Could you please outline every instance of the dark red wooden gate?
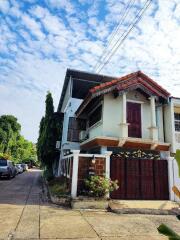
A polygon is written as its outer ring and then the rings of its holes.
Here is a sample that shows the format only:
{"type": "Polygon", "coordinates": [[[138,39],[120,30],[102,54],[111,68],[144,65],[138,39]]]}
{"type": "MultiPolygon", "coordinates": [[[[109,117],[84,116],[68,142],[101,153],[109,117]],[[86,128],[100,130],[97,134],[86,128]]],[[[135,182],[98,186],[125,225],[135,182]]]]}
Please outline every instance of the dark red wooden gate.
{"type": "Polygon", "coordinates": [[[127,123],[129,124],[128,127],[128,136],[131,137],[141,138],[141,104],[137,103],[127,102],[127,123]]]}
{"type": "Polygon", "coordinates": [[[150,200],[169,200],[168,177],[168,171],[167,160],[136,159],[123,159],[117,156],[111,156],[111,180],[118,180],[119,184],[119,189],[111,193],[111,197],[115,199],[129,199],[150,200]]]}

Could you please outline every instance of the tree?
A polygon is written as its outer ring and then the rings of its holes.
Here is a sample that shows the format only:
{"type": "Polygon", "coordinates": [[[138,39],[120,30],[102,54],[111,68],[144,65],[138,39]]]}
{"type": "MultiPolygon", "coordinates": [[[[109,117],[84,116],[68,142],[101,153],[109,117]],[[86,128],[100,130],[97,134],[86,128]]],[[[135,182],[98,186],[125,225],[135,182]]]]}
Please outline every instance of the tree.
{"type": "Polygon", "coordinates": [[[21,126],[20,125],[17,120],[17,118],[11,115],[2,115],[0,118],[0,150],[1,152],[11,154],[11,148],[15,143],[17,139],[20,135],[21,126]]]}
{"type": "Polygon", "coordinates": [[[28,159],[32,159],[36,160],[37,159],[36,154],[36,149],[35,144],[27,140],[20,134],[21,126],[18,122],[17,118],[11,115],[2,115],[0,118],[0,158],[11,159],[15,162],[22,162],[28,159]]]}
{"type": "Polygon", "coordinates": [[[49,91],[46,96],[45,106],[45,116],[41,118],[39,130],[39,135],[37,145],[37,152],[38,158],[42,165],[47,171],[50,179],[53,175],[53,164],[57,157],[57,153],[59,156],[59,152],[57,152],[56,147],[56,141],[60,139],[61,126],[62,126],[61,120],[58,113],[54,113],[53,99],[51,94],[49,91]]]}

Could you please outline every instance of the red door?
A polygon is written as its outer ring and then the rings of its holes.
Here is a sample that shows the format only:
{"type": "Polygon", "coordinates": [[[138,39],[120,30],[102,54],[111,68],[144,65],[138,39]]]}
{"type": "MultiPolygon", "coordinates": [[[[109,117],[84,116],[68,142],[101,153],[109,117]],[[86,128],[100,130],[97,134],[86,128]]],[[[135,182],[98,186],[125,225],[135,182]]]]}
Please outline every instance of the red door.
{"type": "Polygon", "coordinates": [[[141,104],[137,103],[127,102],[127,123],[129,124],[128,129],[128,137],[130,137],[141,138],[142,134],[141,133],[141,104]]]}

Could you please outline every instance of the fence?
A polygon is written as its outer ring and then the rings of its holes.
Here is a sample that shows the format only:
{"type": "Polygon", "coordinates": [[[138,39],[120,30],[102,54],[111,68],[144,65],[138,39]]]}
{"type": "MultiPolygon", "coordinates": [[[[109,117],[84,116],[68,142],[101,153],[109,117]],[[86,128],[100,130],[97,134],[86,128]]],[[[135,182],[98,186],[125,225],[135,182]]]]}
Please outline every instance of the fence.
{"type": "Polygon", "coordinates": [[[104,154],[81,154],[79,150],[73,150],[71,154],[63,157],[60,162],[60,174],[64,176],[69,180],[71,192],[71,197],[76,198],[78,193],[82,191],[84,179],[86,178],[89,172],[93,171],[95,175],[99,175],[100,176],[104,175],[108,178],[110,178],[110,155],[113,153],[108,151],[104,154]]]}

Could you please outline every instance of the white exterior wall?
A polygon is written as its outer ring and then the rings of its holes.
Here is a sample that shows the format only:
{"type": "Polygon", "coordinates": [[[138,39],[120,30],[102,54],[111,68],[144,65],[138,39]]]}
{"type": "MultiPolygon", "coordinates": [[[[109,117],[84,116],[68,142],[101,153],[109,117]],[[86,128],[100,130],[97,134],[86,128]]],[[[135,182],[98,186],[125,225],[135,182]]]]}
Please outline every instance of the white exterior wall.
{"type": "Polygon", "coordinates": [[[102,136],[103,134],[103,130],[102,132],[103,128],[102,121],[100,121],[100,122],[96,124],[89,129],[89,138],[93,138],[98,136],[102,136]]]}
{"type": "MultiPolygon", "coordinates": [[[[120,136],[120,124],[122,121],[122,96],[119,96],[115,99],[113,95],[114,94],[111,93],[104,95],[103,108],[102,118],[102,122],[99,123],[90,128],[89,131],[90,138],[100,136],[115,137],[119,138],[120,136]]],[[[150,137],[150,132],[149,127],[151,127],[151,112],[150,101],[146,99],[143,95],[136,91],[132,91],[127,94],[127,101],[129,101],[136,102],[141,104],[141,110],[142,132],[142,138],[145,139],[149,139],[150,137]]],[[[159,141],[164,142],[163,125],[162,107],[160,106],[157,110],[157,124],[159,128],[159,141]]]]}
{"type": "Polygon", "coordinates": [[[172,98],[170,103],[169,104],[165,106],[165,135],[166,141],[171,143],[171,152],[174,153],[175,153],[177,149],[180,149],[180,142],[177,141],[175,135],[176,134],[180,134],[180,132],[175,132],[174,117],[174,107],[176,107],[180,108],[180,99],[174,99],[172,98]]]}
{"type": "Polygon", "coordinates": [[[60,163],[64,149],[79,150],[80,146],[81,145],[77,142],[71,142],[67,141],[68,128],[69,120],[70,117],[74,117],[76,111],[80,105],[82,101],[81,99],[76,99],[71,97],[72,95],[72,83],[71,79],[70,79],[68,84],[64,98],[64,99],[61,110],[64,114],[64,119],[63,124],[62,135],[61,144],[60,155],[58,171],[58,175],[61,175],[60,163]]]}
{"type": "Polygon", "coordinates": [[[64,98],[63,104],[62,105],[61,112],[65,112],[64,111],[67,105],[69,100],[71,97],[71,92],[72,84],[70,79],[66,90],[66,92],[64,98]]]}
{"type": "Polygon", "coordinates": [[[174,149],[175,152],[177,150],[175,149],[180,149],[180,141],[178,139],[180,139],[180,132],[176,132],[175,130],[174,117],[174,111],[175,113],[174,107],[175,109],[175,106],[178,111],[179,114],[180,108],[180,99],[172,99],[171,104],[171,108],[173,113],[172,114],[173,132],[174,149]],[[176,138],[175,134],[176,135],[177,135],[177,140],[176,138]]]}
{"type": "Polygon", "coordinates": [[[175,151],[174,144],[175,146],[174,140],[175,140],[173,136],[174,134],[174,125],[173,127],[174,121],[174,115],[172,105],[172,103],[170,103],[164,107],[164,111],[165,125],[165,141],[171,143],[171,152],[175,152],[175,151]]]}
{"type": "Polygon", "coordinates": [[[114,137],[118,137],[119,139],[120,133],[119,134],[120,129],[120,125],[119,125],[122,120],[122,104],[121,99],[122,97],[120,96],[116,98],[110,93],[111,94],[108,94],[104,95],[103,114],[103,136],[114,137]]]}
{"type": "Polygon", "coordinates": [[[163,115],[163,108],[162,106],[158,106],[157,109],[156,115],[157,117],[157,121],[158,133],[158,137],[160,142],[164,142],[164,130],[163,115]]]}
{"type": "Polygon", "coordinates": [[[69,98],[69,102],[68,100],[67,105],[64,110],[64,115],[63,130],[62,135],[61,150],[66,149],[71,149],[78,150],[80,145],[76,142],[71,142],[67,141],[68,128],[69,120],[70,117],[74,117],[76,111],[80,105],[82,101],[81,99],[69,98]]]}

